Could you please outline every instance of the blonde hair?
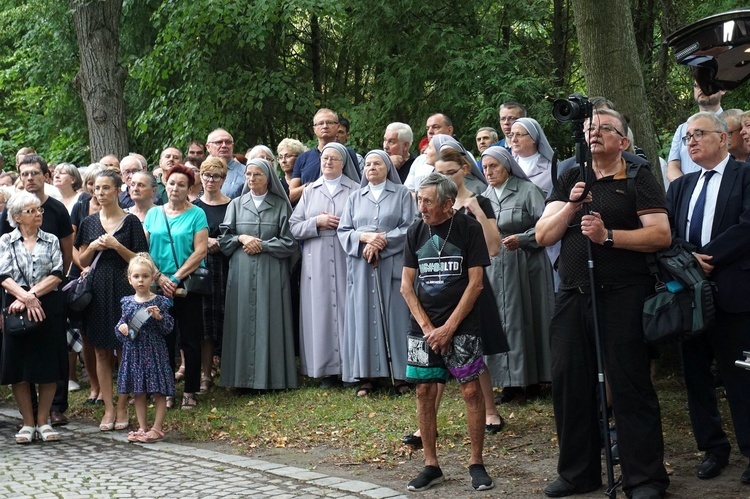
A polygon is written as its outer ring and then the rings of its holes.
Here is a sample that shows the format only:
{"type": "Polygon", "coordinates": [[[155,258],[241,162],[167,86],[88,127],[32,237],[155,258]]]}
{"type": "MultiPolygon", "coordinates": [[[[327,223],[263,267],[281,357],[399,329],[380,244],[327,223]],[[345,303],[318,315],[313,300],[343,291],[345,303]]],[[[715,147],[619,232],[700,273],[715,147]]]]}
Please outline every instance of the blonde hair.
{"type": "Polygon", "coordinates": [[[156,274],[157,270],[156,266],[151,257],[148,253],[144,252],[140,252],[135,255],[129,262],[127,272],[128,277],[130,276],[136,266],[144,266],[148,267],[152,274],[152,276],[156,274]]]}

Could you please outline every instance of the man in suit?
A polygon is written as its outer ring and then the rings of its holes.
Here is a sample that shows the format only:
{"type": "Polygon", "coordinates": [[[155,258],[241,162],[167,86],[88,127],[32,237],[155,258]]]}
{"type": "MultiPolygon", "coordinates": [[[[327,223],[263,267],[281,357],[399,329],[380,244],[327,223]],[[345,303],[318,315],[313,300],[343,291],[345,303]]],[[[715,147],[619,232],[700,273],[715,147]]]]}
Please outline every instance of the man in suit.
{"type": "MultiPolygon", "coordinates": [[[[701,167],[700,171],[685,175],[673,181],[667,195],[667,204],[674,240],[692,251],[707,276],[716,283],[716,320],[714,326],[698,336],[682,342],[681,349],[691,422],[698,448],[705,453],[704,461],[697,467],[697,478],[709,479],[717,476],[728,463],[730,445],[722,428],[721,416],[718,410],[711,364],[715,360],[724,383],[740,452],[750,458],[750,371],[736,368],[733,363],[750,347],[750,208],[750,165],[734,160],[728,153],[728,126],[723,118],[712,112],[698,112],[687,121],[686,134],[681,140],[686,144],[691,160],[701,167]]],[[[742,483],[750,484],[750,465],[741,476],[742,483]]]]}

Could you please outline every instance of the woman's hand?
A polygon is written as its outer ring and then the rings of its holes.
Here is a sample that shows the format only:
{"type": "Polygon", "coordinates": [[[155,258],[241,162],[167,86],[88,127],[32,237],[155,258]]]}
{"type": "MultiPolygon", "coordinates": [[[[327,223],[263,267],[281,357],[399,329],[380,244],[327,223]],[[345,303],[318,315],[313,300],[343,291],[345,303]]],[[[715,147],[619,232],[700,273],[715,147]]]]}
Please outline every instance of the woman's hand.
{"type": "Polygon", "coordinates": [[[111,249],[115,250],[121,246],[121,244],[116,238],[109,234],[105,234],[98,237],[97,240],[99,244],[102,249],[111,249]]]}
{"type": "Polygon", "coordinates": [[[126,336],[129,336],[129,329],[127,325],[127,324],[122,323],[118,328],[118,330],[122,335],[126,336]]]}
{"type": "Polygon", "coordinates": [[[162,274],[158,277],[157,281],[165,296],[172,299],[174,292],[177,288],[177,283],[175,283],[171,280],[166,275],[162,274]]]}
{"type": "Polygon", "coordinates": [[[364,247],[362,255],[365,260],[369,263],[376,262],[379,258],[379,251],[373,244],[368,244],[364,247]]]}
{"type": "Polygon", "coordinates": [[[152,306],[147,307],[147,308],[152,318],[156,320],[162,320],[163,318],[161,314],[158,306],[154,305],[152,306]]]}
{"type": "Polygon", "coordinates": [[[262,250],[262,240],[258,238],[252,236],[246,235],[241,235],[238,239],[241,244],[242,244],[244,252],[249,255],[254,255],[260,253],[262,250]]]}
{"type": "Polygon", "coordinates": [[[209,254],[214,254],[220,252],[220,247],[218,241],[218,239],[214,238],[208,238],[208,241],[207,250],[209,254]]]}
{"type": "Polygon", "coordinates": [[[27,309],[29,319],[38,322],[42,322],[46,317],[44,312],[38,299],[34,298],[34,300],[28,300],[33,304],[29,305],[18,299],[16,299],[8,308],[10,313],[20,313],[27,309]]]}
{"type": "Polygon", "coordinates": [[[334,215],[324,211],[316,217],[316,227],[319,229],[331,229],[333,230],[337,229],[340,221],[340,217],[334,215]]]}
{"type": "Polygon", "coordinates": [[[502,243],[506,249],[511,251],[516,250],[520,247],[520,238],[516,235],[512,235],[506,237],[502,239],[502,243]]]}
{"type": "Polygon", "coordinates": [[[384,232],[377,233],[375,232],[365,232],[360,237],[360,241],[373,246],[379,251],[382,251],[387,245],[387,240],[384,232]]]}

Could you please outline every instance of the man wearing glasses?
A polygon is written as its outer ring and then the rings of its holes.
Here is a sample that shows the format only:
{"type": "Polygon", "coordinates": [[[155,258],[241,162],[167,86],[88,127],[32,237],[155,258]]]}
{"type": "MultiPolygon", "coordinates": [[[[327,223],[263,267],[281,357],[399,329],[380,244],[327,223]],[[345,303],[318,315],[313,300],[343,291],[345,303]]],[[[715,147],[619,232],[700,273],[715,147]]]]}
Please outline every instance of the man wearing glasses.
{"type": "Polygon", "coordinates": [[[220,128],[211,132],[208,136],[206,143],[206,148],[211,156],[223,158],[227,165],[227,175],[224,184],[221,189],[222,193],[231,198],[239,197],[245,184],[245,169],[247,168],[233,157],[233,148],[234,144],[233,137],[225,130],[220,128]]]}
{"type": "MultiPolygon", "coordinates": [[[[623,490],[628,497],[639,499],[659,499],[670,483],[663,462],[663,442],[659,403],[650,378],[649,350],[643,339],[642,312],[645,298],[653,292],[653,278],[648,269],[646,254],[669,246],[671,239],[663,191],[648,168],[640,168],[632,183],[637,195],[628,193],[627,163],[621,154],[629,145],[626,120],[616,111],[599,109],[585,125],[585,133],[592,152],[592,168],[596,178],[585,200],[592,212],[585,216],[581,202],[564,201],[553,191],[542,216],[536,226],[536,241],[545,247],[562,241],[559,265],[560,284],[550,328],[553,402],[559,445],[558,478],[543,490],[548,497],[558,497],[591,492],[601,487],[601,440],[596,395],[597,374],[593,324],[592,296],[588,273],[588,248],[589,242],[595,263],[597,307],[602,352],[616,417],[623,490]]],[[[585,186],[579,169],[570,169],[559,178],[563,189],[574,201],[580,198],[585,186]]]]}
{"type": "MultiPolygon", "coordinates": [[[[44,190],[45,178],[50,174],[48,166],[43,157],[34,153],[25,155],[19,161],[18,168],[23,190],[35,195],[40,201],[43,216],[41,230],[54,235],[58,238],[62,254],[65,273],[69,269],[72,262],[73,230],[68,212],[63,203],[47,195],[44,190]]],[[[68,407],[68,370],[66,366],[64,379],[58,380],[57,387],[51,408],[50,423],[54,426],[67,424],[68,420],[64,414],[68,407]]],[[[5,209],[0,217],[3,234],[13,231],[7,220],[7,213],[5,209]]],[[[32,385],[31,390],[33,406],[37,407],[36,390],[32,385]]]]}
{"type": "Polygon", "coordinates": [[[728,128],[728,151],[736,160],[746,162],[750,159],[750,144],[746,143],[740,133],[742,129],[741,117],[744,111],[740,109],[730,109],[721,113],[721,117],[726,121],[728,128]]]}
{"type": "Polygon", "coordinates": [[[506,139],[506,138],[511,132],[512,125],[519,119],[523,117],[527,117],[527,111],[522,105],[514,101],[506,101],[499,108],[499,120],[504,138],[491,144],[491,146],[500,146],[510,150],[510,146],[506,139]]]}
{"type": "MultiPolygon", "coordinates": [[[[316,113],[313,119],[313,131],[319,141],[316,148],[306,151],[299,155],[294,165],[291,182],[289,184],[289,197],[291,202],[294,206],[300,198],[306,185],[318,179],[321,175],[320,166],[320,157],[324,146],[332,142],[336,142],[339,129],[339,118],[335,112],[326,108],[321,108],[316,113]]],[[[352,149],[347,147],[348,152],[355,166],[359,164],[356,154],[352,149]]]]}
{"type": "MultiPolygon", "coordinates": [[[[681,140],[686,133],[687,125],[687,121],[678,127],[674,135],[668,159],[667,172],[667,177],[670,182],[685,174],[693,172],[700,171],[700,166],[693,162],[688,152],[688,148],[681,140]]],[[[696,82],[693,82],[694,99],[698,105],[700,112],[710,112],[718,114],[722,113],[721,103],[721,99],[725,92],[724,90],[711,95],[706,96],[696,82]]]]}
{"type": "MultiPolygon", "coordinates": [[[[691,251],[709,279],[715,282],[715,324],[701,334],[681,342],[681,350],[691,423],[698,449],[706,453],[697,470],[697,478],[713,479],[727,466],[730,453],[730,444],[722,427],[722,419],[717,406],[716,388],[711,368],[714,361],[722,378],[730,408],[738,447],[747,460],[750,456],[750,371],[736,368],[734,364],[744,351],[750,351],[750,208],[750,166],[732,159],[727,150],[728,128],[724,119],[713,113],[703,112],[694,115],[687,121],[686,132],[682,139],[692,159],[701,169],[697,172],[685,175],[672,182],[667,195],[667,206],[675,240],[691,251]]],[[[739,478],[743,484],[750,484],[750,464],[739,478]]]]}

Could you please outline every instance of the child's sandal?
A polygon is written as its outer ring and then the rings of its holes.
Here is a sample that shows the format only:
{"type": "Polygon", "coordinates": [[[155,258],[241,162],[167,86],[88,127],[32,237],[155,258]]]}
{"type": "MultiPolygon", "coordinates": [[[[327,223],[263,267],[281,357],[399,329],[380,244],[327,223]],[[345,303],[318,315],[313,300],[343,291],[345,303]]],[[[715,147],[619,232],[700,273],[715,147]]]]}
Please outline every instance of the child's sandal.
{"type": "Polygon", "coordinates": [[[154,443],[160,441],[164,439],[164,432],[156,429],[152,428],[147,432],[146,432],[139,437],[138,441],[142,443],[154,443]]]}
{"type": "Polygon", "coordinates": [[[137,431],[133,431],[129,432],[127,438],[129,442],[136,442],[140,441],[140,438],[146,434],[145,430],[141,428],[140,427],[137,431]]]}

